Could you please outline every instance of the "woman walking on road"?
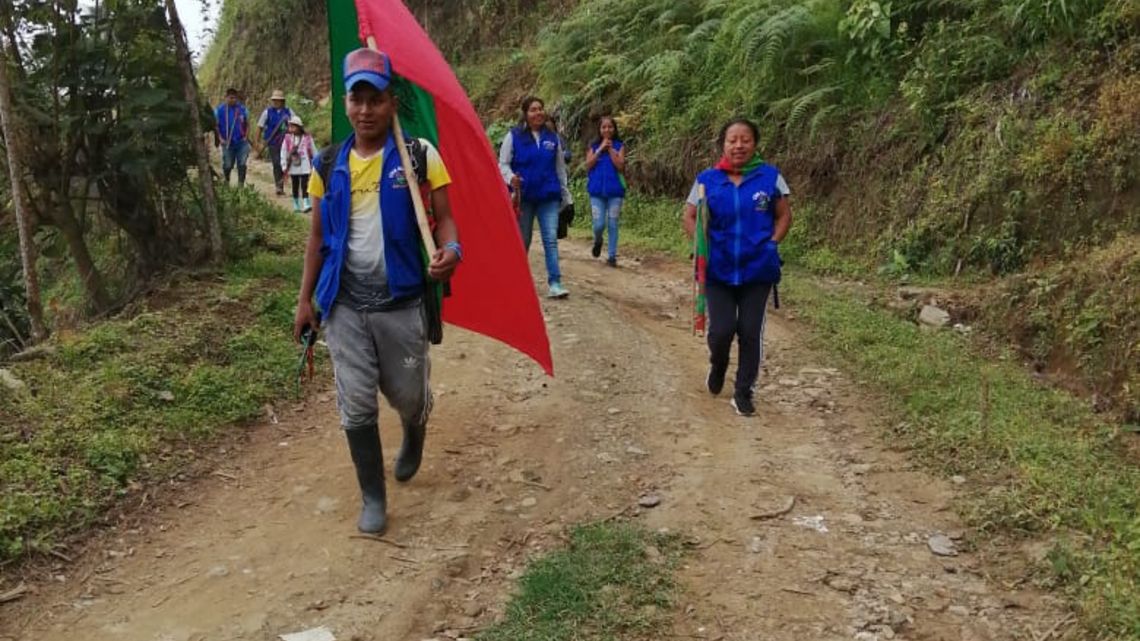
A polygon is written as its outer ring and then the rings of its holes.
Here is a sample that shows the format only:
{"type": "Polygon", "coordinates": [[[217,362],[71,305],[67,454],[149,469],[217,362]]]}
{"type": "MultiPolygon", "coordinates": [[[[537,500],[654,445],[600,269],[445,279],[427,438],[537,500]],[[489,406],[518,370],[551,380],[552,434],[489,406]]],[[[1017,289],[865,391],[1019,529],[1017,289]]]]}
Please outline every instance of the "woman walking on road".
{"type": "Polygon", "coordinates": [[[303,121],[298,115],[292,115],[288,122],[288,134],[282,142],[279,161],[282,171],[290,176],[292,185],[292,194],[295,212],[309,212],[312,208],[308,190],[309,177],[312,172],[312,162],[316,152],[312,137],[304,130],[303,121]]]}
{"type": "Polygon", "coordinates": [[[600,119],[598,137],[588,148],[586,162],[588,173],[587,191],[590,197],[594,239],[592,254],[595,258],[600,256],[603,243],[603,232],[608,231],[608,244],[607,265],[617,267],[618,223],[625,192],[623,175],[625,166],[625,150],[623,142],[619,138],[617,124],[613,117],[606,115],[600,119]]]}
{"type": "Polygon", "coordinates": [[[709,320],[708,341],[710,364],[706,385],[710,393],[717,396],[723,388],[734,337],[739,341],[738,362],[732,403],[738,414],[748,416],[754,414],[753,391],[763,356],[763,334],[766,305],[770,290],[779,281],[781,265],[778,246],[788,232],[792,218],[788,197],[791,192],[778,169],[763,162],[757,151],[758,126],[747,119],[735,119],[723,126],[717,142],[723,154],[717,164],[698,175],[684,207],[683,228],[690,237],[697,233],[707,234],[708,256],[706,288],[709,320]],[[707,221],[699,230],[697,211],[703,191],[707,221]]]}
{"type": "Polygon", "coordinates": [[[505,136],[500,149],[499,162],[502,175],[513,191],[519,193],[519,225],[524,245],[529,251],[534,221],[537,217],[543,246],[549,287],[548,298],[565,298],[570,294],[561,283],[557,236],[559,215],[562,206],[573,203],[567,184],[567,172],[562,146],[557,135],[546,126],[547,118],[543,101],[535,96],[524,99],[521,106],[522,116],[520,123],[505,136]]]}

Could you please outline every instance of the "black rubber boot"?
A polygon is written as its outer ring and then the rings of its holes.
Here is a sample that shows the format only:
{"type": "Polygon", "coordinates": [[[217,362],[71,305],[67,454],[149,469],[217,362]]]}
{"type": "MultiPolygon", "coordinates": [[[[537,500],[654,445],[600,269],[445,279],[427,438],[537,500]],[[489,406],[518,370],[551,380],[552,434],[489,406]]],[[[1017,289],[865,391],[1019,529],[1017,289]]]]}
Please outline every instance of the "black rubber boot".
{"type": "Polygon", "coordinates": [[[407,482],[415,476],[421,464],[426,431],[426,424],[421,422],[404,423],[404,438],[396,460],[394,475],[396,480],[400,482],[407,482]]]}
{"type": "Polygon", "coordinates": [[[372,534],[382,534],[386,528],[386,490],[383,472],[383,459],[378,427],[374,425],[368,427],[345,430],[352,460],[355,466],[362,497],[362,509],[357,528],[362,532],[372,534]]]}

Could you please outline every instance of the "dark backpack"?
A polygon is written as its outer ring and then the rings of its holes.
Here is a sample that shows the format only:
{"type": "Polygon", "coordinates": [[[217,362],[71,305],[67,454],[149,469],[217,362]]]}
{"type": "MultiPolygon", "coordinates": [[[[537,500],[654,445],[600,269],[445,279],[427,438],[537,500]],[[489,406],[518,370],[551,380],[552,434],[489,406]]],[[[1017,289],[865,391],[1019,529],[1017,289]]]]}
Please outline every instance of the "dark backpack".
{"type": "MultiPolygon", "coordinates": [[[[430,258],[425,257],[424,292],[423,302],[425,329],[431,345],[439,345],[442,341],[442,299],[450,295],[450,283],[437,283],[428,278],[426,272],[426,263],[430,258]]],[[[417,183],[421,185],[427,182],[427,149],[418,138],[411,138],[405,142],[416,175],[417,183]]],[[[343,141],[329,146],[321,150],[314,161],[323,185],[327,188],[332,167],[343,148],[343,141]]],[[[425,201],[425,206],[431,204],[425,201]]]]}

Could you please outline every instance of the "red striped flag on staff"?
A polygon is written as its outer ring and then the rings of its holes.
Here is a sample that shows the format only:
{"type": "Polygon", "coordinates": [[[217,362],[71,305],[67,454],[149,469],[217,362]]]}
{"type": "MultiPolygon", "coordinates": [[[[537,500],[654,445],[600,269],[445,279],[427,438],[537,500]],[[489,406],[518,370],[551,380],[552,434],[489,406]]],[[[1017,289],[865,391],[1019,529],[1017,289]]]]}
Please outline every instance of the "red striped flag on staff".
{"type": "Polygon", "coordinates": [[[443,303],[442,320],[506,343],[535,360],[551,376],[554,370],[545,325],[509,195],[498,169],[498,162],[478,116],[450,66],[405,5],[400,0],[327,0],[334,95],[334,138],[340,140],[350,132],[344,114],[342,62],[348,52],[362,46],[374,46],[388,54],[392,62],[394,90],[400,100],[398,120],[405,135],[426,138],[437,147],[452,178],[448,191],[463,247],[463,263],[451,281],[452,295],[443,303]]]}
{"type": "Polygon", "coordinates": [[[709,254],[707,232],[707,204],[704,184],[698,186],[699,196],[693,242],[693,267],[694,271],[693,290],[693,317],[692,326],[694,335],[702,336],[706,333],[707,319],[707,302],[706,295],[707,271],[709,254]]]}

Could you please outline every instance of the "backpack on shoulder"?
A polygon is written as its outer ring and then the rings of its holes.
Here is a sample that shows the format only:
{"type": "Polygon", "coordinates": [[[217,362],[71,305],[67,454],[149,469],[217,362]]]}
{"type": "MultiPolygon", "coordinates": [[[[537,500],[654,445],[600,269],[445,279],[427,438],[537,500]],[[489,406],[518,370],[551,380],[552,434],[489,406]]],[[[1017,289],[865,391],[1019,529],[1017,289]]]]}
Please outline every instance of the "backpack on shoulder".
{"type": "MultiPolygon", "coordinates": [[[[451,295],[450,281],[436,282],[427,276],[427,267],[431,260],[421,242],[421,252],[423,256],[424,278],[423,308],[426,335],[432,345],[440,345],[443,339],[442,316],[442,299],[451,295]]],[[[430,193],[424,193],[428,183],[427,168],[427,150],[417,137],[404,141],[416,175],[417,188],[421,189],[430,227],[434,228],[434,222],[430,208],[430,193]]],[[[323,184],[327,186],[333,165],[343,148],[343,142],[330,145],[320,151],[314,161],[323,184]]]]}

